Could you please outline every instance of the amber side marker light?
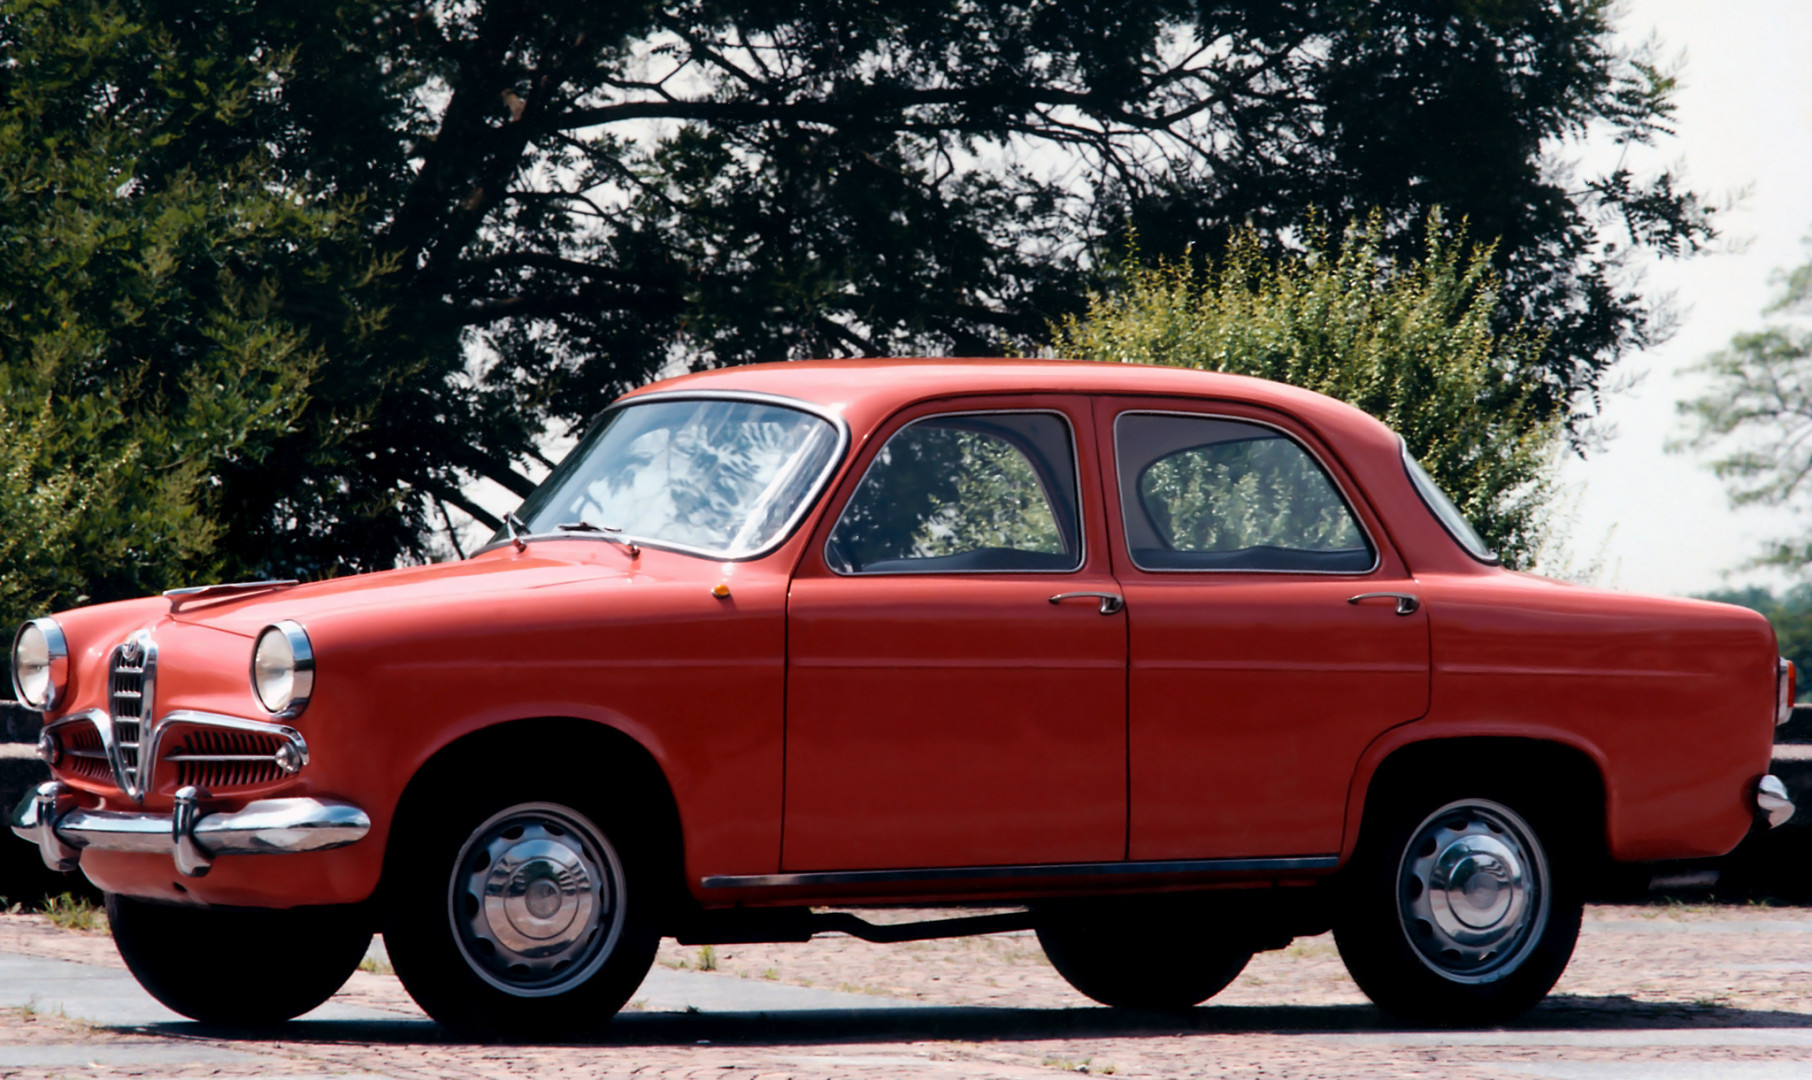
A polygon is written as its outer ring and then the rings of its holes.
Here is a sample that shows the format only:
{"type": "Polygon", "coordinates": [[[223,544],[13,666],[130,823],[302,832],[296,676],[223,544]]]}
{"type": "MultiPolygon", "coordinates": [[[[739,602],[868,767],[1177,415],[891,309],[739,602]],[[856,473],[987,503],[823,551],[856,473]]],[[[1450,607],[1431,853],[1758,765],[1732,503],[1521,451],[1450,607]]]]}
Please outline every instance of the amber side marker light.
{"type": "Polygon", "coordinates": [[[1779,662],[1779,671],[1777,713],[1777,726],[1784,725],[1792,718],[1797,692],[1797,669],[1793,661],[1782,658],[1779,662]]]}

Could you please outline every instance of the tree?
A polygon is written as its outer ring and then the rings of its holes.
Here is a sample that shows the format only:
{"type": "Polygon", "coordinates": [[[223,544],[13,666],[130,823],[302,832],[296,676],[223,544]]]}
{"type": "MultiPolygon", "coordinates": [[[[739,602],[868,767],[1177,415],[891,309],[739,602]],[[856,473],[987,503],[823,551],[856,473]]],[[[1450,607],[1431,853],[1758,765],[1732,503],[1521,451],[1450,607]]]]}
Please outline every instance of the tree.
{"type": "MultiPolygon", "coordinates": [[[[1734,505],[1795,506],[1812,491],[1812,327],[1803,318],[1812,315],[1812,266],[1812,261],[1782,276],[1782,292],[1764,313],[1784,318],[1755,332],[1736,335],[1726,349],[1707,358],[1696,370],[1711,379],[1708,391],[1678,405],[1693,427],[1690,435],[1677,446],[1718,451],[1710,466],[1727,485],[1734,505]]],[[[1812,540],[1796,535],[1773,542],[1754,560],[1756,565],[1777,565],[1804,573],[1812,563],[1812,540]]]]}
{"type": "MultiPolygon", "coordinates": [[[[494,520],[463,493],[475,479],[526,494],[543,434],[581,424],[611,397],[665,369],[813,355],[976,354],[1036,341],[1047,322],[1077,310],[1102,261],[1136,231],[1153,257],[1216,252],[1245,227],[1275,253],[1298,245],[1312,206],[1343,219],[1380,207],[1380,252],[1412,256],[1419,223],[1436,203],[1474,222],[1503,280],[1498,330],[1525,323],[1550,331],[1528,355],[1534,410],[1565,417],[1622,350],[1652,334],[1653,309],[1625,277],[1627,251],[1691,252],[1711,235],[1705,208],[1669,174],[1570,177],[1566,148],[1587,133],[1640,144],[1666,131],[1672,78],[1646,57],[1615,52],[1605,0],[1126,0],[1116,3],[821,0],[652,2],[360,0],[118,0],[119,10],[166,42],[175,70],[258,65],[272,73],[267,90],[139,149],[147,177],[262,154],[261,184],[302,199],[342,198],[369,256],[324,252],[314,265],[337,277],[338,295],[292,294],[287,276],[268,306],[322,358],[307,404],[286,435],[217,471],[223,573],[323,574],[425,556],[424,531],[451,506],[494,520]],[[382,323],[347,333],[348,306],[382,323]]],[[[116,70],[127,94],[172,83],[156,65],[116,70]]],[[[222,84],[200,77],[181,89],[207,103],[222,84]]]]}
{"type": "Polygon", "coordinates": [[[1542,549],[1561,425],[1543,413],[1531,360],[1543,347],[1543,335],[1520,329],[1496,331],[1500,281],[1491,266],[1492,250],[1443,233],[1439,215],[1428,220],[1421,259],[1405,264],[1385,255],[1381,214],[1337,239],[1311,228],[1309,254],[1271,258],[1256,233],[1237,234],[1222,261],[1194,260],[1149,267],[1128,261],[1119,290],[1093,296],[1085,315],[1068,317],[1054,328],[1053,351],[1077,359],[1160,364],[1259,376],[1329,394],[1365,410],[1391,426],[1509,566],[1526,568],[1542,549]]]}
{"type": "Polygon", "coordinates": [[[159,169],[145,155],[215,121],[233,122],[282,70],[230,57],[214,62],[179,56],[166,36],[132,23],[104,4],[28,1],[0,6],[0,49],[11,62],[0,68],[0,521],[0,618],[7,625],[54,607],[139,594],[212,576],[219,567],[219,474],[230,467],[255,467],[306,405],[305,386],[319,358],[273,308],[278,294],[293,304],[309,294],[313,260],[344,226],[336,212],[263,187],[264,162],[256,154],[208,162],[202,154],[176,169],[159,169]],[[189,92],[204,80],[212,85],[205,100],[189,92]]]}

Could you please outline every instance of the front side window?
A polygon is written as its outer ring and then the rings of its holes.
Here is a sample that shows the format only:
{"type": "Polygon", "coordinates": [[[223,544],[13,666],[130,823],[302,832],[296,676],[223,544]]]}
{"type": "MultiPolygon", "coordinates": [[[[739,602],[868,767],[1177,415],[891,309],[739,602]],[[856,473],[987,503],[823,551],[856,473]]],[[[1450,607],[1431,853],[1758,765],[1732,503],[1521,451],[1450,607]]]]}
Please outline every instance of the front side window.
{"type": "Polygon", "coordinates": [[[1070,571],[1082,565],[1073,444],[1068,423],[1059,413],[1030,412],[939,416],[913,422],[894,434],[878,453],[838,521],[826,546],[826,560],[839,574],[886,573],[1070,571]]]}
{"type": "Polygon", "coordinates": [[[734,399],[684,399],[631,404],[613,412],[584,438],[517,512],[531,534],[585,533],[588,527],[631,539],[726,558],[749,556],[779,541],[806,508],[835,463],[842,435],[830,421],[798,408],[734,399]]]}
{"type": "Polygon", "coordinates": [[[1376,565],[1375,553],[1345,500],[1315,458],[1291,437],[1266,426],[1226,418],[1128,413],[1116,420],[1116,459],[1128,546],[1134,564],[1142,569],[1362,573],[1376,565]]]}

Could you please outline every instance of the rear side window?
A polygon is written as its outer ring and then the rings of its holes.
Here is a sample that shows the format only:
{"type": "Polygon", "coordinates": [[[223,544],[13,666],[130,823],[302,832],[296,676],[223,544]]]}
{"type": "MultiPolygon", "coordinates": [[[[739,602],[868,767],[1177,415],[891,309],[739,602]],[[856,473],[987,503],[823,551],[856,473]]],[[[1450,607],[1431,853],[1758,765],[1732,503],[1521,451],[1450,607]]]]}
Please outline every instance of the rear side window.
{"type": "Polygon", "coordinates": [[[1141,569],[1348,573],[1365,573],[1376,565],[1375,551],[1342,495],[1315,457],[1288,435],[1263,425],[1217,417],[1126,413],[1115,421],[1116,459],[1127,541],[1134,564],[1141,569]]]}
{"type": "Polygon", "coordinates": [[[1400,440],[1405,468],[1419,495],[1444,528],[1467,553],[1479,561],[1494,564],[1499,563],[1499,558],[1472,526],[1460,510],[1412,455],[1406,444],[1400,440]]]}
{"type": "Polygon", "coordinates": [[[1082,565],[1073,442],[1066,418],[1053,412],[942,415],[913,422],[894,434],[875,458],[835,526],[826,548],[827,563],[843,574],[1070,571],[1082,565]]]}

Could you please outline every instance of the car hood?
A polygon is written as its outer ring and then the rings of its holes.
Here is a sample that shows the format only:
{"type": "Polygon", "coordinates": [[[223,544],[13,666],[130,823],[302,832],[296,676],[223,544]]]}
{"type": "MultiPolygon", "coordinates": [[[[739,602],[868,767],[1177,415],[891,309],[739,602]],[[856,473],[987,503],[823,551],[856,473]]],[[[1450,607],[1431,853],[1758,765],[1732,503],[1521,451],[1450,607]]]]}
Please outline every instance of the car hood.
{"type": "Polygon", "coordinates": [[[432,607],[452,602],[482,604],[531,590],[608,577],[627,577],[632,569],[620,549],[602,543],[575,541],[540,541],[520,553],[504,547],[463,561],[412,567],[250,592],[171,598],[171,621],[205,626],[250,638],[275,621],[289,619],[308,624],[311,619],[412,607],[432,607]]]}

